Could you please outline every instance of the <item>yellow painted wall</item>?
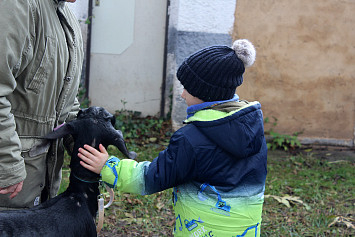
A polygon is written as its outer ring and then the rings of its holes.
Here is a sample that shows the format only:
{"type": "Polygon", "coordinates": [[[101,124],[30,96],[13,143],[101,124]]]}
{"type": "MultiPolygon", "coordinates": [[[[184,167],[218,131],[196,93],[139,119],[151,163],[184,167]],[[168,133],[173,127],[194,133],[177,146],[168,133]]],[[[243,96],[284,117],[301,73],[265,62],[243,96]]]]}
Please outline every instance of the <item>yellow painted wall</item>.
{"type": "Polygon", "coordinates": [[[233,38],[247,38],[255,45],[257,53],[256,63],[244,73],[244,84],[236,90],[240,97],[249,100],[260,100],[265,117],[274,117],[278,119],[276,130],[281,133],[289,134],[304,130],[302,137],[335,140],[339,140],[353,145],[355,121],[355,0],[325,0],[319,1],[295,0],[238,0],[236,5],[235,22],[233,33],[233,38]]]}

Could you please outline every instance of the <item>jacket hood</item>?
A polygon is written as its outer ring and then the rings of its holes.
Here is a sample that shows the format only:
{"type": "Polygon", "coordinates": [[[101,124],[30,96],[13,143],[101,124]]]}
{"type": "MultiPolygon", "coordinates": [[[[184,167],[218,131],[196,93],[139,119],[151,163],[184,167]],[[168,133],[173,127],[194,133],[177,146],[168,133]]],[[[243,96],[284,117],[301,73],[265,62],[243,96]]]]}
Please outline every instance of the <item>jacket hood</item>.
{"type": "MultiPolygon", "coordinates": [[[[244,104],[235,110],[227,113],[225,107],[223,112],[215,109],[207,110],[202,110],[196,113],[188,122],[192,122],[203,134],[224,150],[236,158],[241,159],[252,155],[259,152],[263,143],[265,140],[264,136],[263,119],[260,102],[243,102],[244,104]]],[[[240,101],[235,103],[241,103],[240,101]]]]}

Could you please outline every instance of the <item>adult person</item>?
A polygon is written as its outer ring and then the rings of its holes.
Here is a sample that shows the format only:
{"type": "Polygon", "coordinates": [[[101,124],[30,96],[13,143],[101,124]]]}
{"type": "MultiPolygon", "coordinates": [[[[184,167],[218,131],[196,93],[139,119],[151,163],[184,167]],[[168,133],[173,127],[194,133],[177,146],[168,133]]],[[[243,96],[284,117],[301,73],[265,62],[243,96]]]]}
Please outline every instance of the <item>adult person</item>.
{"type": "Polygon", "coordinates": [[[61,179],[61,168],[63,163],[64,151],[62,139],[51,143],[40,138],[52,130],[57,126],[67,121],[74,119],[79,109],[79,103],[76,97],[79,85],[83,58],[83,49],[81,32],[78,21],[68,7],[65,2],[73,2],[77,0],[1,0],[0,6],[0,131],[0,210],[32,207],[57,194],[61,179]]]}

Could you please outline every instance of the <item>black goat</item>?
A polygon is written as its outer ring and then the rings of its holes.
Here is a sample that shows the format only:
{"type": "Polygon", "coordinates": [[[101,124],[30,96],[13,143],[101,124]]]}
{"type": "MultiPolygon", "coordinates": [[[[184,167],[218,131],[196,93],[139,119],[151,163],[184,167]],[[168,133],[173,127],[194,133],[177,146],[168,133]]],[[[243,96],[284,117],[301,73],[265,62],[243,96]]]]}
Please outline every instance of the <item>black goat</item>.
{"type": "Polygon", "coordinates": [[[0,236],[14,236],[18,237],[43,236],[49,237],[54,236],[62,237],[67,236],[84,237],[97,236],[95,224],[95,219],[98,208],[97,204],[99,180],[100,176],[84,168],[80,164],[80,158],[77,157],[78,149],[86,144],[88,144],[98,149],[99,143],[105,146],[114,145],[127,157],[135,158],[136,154],[127,150],[121,131],[114,129],[115,117],[104,109],[99,107],[91,107],[87,109],[80,110],[76,120],[65,124],[44,137],[47,139],[56,139],[71,134],[75,140],[70,165],[71,170],[70,179],[70,183],[66,191],[56,197],[45,202],[33,208],[24,210],[4,211],[0,212],[0,236]]]}

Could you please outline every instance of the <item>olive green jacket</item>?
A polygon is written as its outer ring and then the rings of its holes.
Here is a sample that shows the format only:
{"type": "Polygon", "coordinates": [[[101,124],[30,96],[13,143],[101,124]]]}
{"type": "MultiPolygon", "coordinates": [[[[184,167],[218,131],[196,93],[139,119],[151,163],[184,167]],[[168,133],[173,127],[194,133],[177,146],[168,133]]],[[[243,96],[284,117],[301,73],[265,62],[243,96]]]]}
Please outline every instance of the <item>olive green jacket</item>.
{"type": "Polygon", "coordinates": [[[0,195],[0,208],[17,208],[30,207],[39,202],[41,192],[44,186],[48,187],[50,197],[56,196],[60,183],[64,152],[62,141],[48,142],[40,137],[50,132],[58,125],[75,118],[76,114],[79,109],[79,104],[76,98],[79,84],[83,58],[83,49],[81,31],[77,20],[65,3],[57,0],[1,0],[0,5],[0,160],[0,187],[6,187],[20,182],[25,179],[23,188],[19,195],[10,201],[7,195],[0,195]]]}

